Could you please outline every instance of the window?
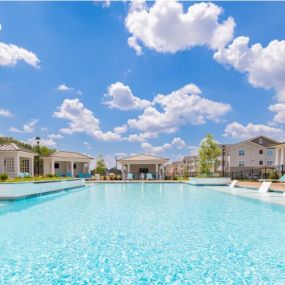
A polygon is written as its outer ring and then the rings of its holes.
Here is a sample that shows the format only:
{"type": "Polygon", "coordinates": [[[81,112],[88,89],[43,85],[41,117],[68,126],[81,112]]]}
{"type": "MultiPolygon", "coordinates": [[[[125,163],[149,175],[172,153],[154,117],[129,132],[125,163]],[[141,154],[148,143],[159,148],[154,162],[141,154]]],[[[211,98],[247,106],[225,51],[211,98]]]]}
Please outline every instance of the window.
{"type": "Polygon", "coordinates": [[[267,149],[267,156],[273,156],[273,149],[267,149]]]}
{"type": "Polygon", "coordinates": [[[73,169],[76,169],[76,164],[74,162],[73,169]]]}
{"type": "Polygon", "coordinates": [[[30,170],[30,161],[27,159],[21,159],[20,162],[20,172],[29,172],[30,170]]]}
{"type": "Polygon", "coordinates": [[[259,165],[263,165],[263,161],[261,161],[263,160],[259,161],[259,165]]]}
{"type": "Polygon", "coordinates": [[[59,169],[59,163],[54,163],[54,167],[55,169],[59,169]]]}
{"type": "Polygon", "coordinates": [[[239,156],[245,156],[245,150],[244,149],[240,149],[239,152],[239,156]]]}
{"type": "Polygon", "coordinates": [[[263,143],[263,138],[259,138],[259,144],[262,145],[263,143]]]}
{"type": "Polygon", "coordinates": [[[273,165],[273,161],[267,161],[267,165],[273,165]]]}
{"type": "Polygon", "coordinates": [[[263,154],[263,150],[259,150],[259,154],[262,155],[263,154]]]}
{"type": "Polygon", "coordinates": [[[239,161],[239,167],[244,167],[245,166],[244,161],[239,161]]]}
{"type": "Polygon", "coordinates": [[[12,157],[6,157],[8,158],[4,158],[4,172],[10,173],[14,172],[14,158],[12,157]]]}

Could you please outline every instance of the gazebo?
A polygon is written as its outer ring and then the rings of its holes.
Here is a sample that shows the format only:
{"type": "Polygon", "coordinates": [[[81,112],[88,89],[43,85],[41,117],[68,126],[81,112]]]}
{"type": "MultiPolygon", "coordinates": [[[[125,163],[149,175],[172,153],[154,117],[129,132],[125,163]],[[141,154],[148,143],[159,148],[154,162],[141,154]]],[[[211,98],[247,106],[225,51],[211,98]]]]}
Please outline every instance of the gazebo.
{"type": "Polygon", "coordinates": [[[64,151],[57,151],[49,156],[42,157],[43,161],[44,169],[44,175],[55,175],[62,176],[79,177],[88,173],[90,173],[90,163],[94,158],[90,156],[76,152],[64,151]]]}
{"type": "Polygon", "coordinates": [[[21,173],[25,173],[25,175],[29,174],[30,177],[34,176],[34,157],[38,155],[31,150],[23,147],[14,143],[9,143],[7,144],[0,145],[0,173],[7,173],[10,178],[19,177],[21,173]]]}
{"type": "Polygon", "coordinates": [[[164,179],[165,171],[165,165],[169,159],[161,157],[151,155],[147,154],[140,154],[118,159],[117,161],[121,166],[123,179],[164,179]]]}

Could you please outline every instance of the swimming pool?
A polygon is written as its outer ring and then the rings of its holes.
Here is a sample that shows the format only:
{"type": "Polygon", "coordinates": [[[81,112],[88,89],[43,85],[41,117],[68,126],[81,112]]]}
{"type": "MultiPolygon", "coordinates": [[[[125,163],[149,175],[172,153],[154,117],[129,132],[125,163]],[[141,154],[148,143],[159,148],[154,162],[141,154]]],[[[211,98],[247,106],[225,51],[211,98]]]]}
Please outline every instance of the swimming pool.
{"type": "Polygon", "coordinates": [[[80,190],[74,190],[63,194],[53,195],[0,205],[0,284],[142,284],[285,284],[285,207],[278,206],[229,195],[186,184],[131,183],[127,184],[101,184],[80,190]]]}

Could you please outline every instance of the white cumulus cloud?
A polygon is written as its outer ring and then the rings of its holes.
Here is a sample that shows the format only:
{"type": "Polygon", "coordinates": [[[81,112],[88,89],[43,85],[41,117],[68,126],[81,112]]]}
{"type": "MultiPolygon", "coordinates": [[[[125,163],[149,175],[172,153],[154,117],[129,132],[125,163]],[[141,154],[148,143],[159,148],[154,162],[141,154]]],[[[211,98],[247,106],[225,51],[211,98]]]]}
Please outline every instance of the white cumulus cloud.
{"type": "Polygon", "coordinates": [[[145,141],[145,137],[142,136],[142,134],[130,134],[127,139],[129,142],[141,142],[145,141]]]}
{"type": "Polygon", "coordinates": [[[218,122],[223,116],[231,110],[231,105],[207,99],[200,96],[201,91],[195,84],[189,84],[167,95],[158,94],[154,99],[152,106],[145,108],[144,112],[134,119],[129,119],[128,124],[130,127],[138,130],[144,134],[145,138],[155,137],[160,133],[174,133],[182,126],[188,123],[191,124],[202,124],[209,120],[218,122]]]}
{"type": "Polygon", "coordinates": [[[277,113],[274,116],[273,121],[276,123],[285,124],[285,104],[283,103],[278,103],[276,104],[270,105],[268,109],[271,111],[277,113]]]}
{"type": "Polygon", "coordinates": [[[0,43],[0,65],[5,66],[11,66],[15,65],[18,61],[23,61],[30,65],[34,67],[38,67],[40,62],[38,58],[34,53],[23,48],[17,46],[13,44],[8,44],[1,42],[0,43]]]}
{"type": "Polygon", "coordinates": [[[168,143],[166,143],[161,146],[154,146],[151,144],[147,142],[142,142],[141,145],[141,149],[142,147],[143,151],[149,154],[155,154],[163,152],[167,150],[171,149],[172,145],[168,143]]]}
{"type": "Polygon", "coordinates": [[[0,116],[7,117],[13,117],[14,116],[9,110],[0,108],[0,116]]]}
{"type": "Polygon", "coordinates": [[[114,127],[114,133],[119,134],[123,134],[127,132],[128,128],[128,126],[124,124],[124,125],[116,127],[114,127]]]}
{"type": "Polygon", "coordinates": [[[182,149],[186,147],[186,143],[185,142],[182,138],[178,137],[176,137],[170,142],[172,143],[165,143],[160,146],[153,146],[151,143],[144,141],[141,143],[141,148],[142,148],[144,152],[151,154],[155,154],[159,153],[164,152],[170,149],[174,146],[178,149],[182,149]]]}
{"type": "Polygon", "coordinates": [[[125,85],[121,82],[117,82],[112,84],[108,87],[107,94],[105,94],[105,100],[102,102],[105,104],[110,108],[112,109],[114,108],[126,111],[129,110],[142,109],[150,105],[151,103],[150,101],[138,98],[139,97],[134,96],[129,86],[125,85]]]}
{"type": "MultiPolygon", "coordinates": [[[[9,44],[1,42],[0,43],[0,66],[11,66],[15,65],[18,61],[23,61],[30,65],[34,67],[38,67],[40,62],[40,61],[36,55],[36,54],[14,44],[9,44]]],[[[0,32],[2,29],[2,27],[0,23],[0,32]]]]}
{"type": "Polygon", "coordinates": [[[49,139],[58,140],[56,139],[61,139],[64,137],[60,134],[51,134],[47,136],[49,139]]]}
{"type": "Polygon", "coordinates": [[[100,121],[94,116],[93,112],[84,106],[82,102],[80,102],[78,98],[74,99],[65,99],[62,104],[54,114],[54,117],[67,120],[68,122],[68,127],[60,129],[61,132],[66,134],[81,133],[85,133],[99,140],[108,141],[114,141],[122,139],[120,135],[110,131],[104,133],[100,128],[100,121]]]}
{"type": "Polygon", "coordinates": [[[60,84],[57,88],[58,92],[59,91],[65,92],[73,90],[73,88],[68,86],[65,84],[60,84]]]}
{"type": "MultiPolygon", "coordinates": [[[[50,138],[41,138],[40,143],[41,146],[44,146],[52,148],[56,148],[57,144],[56,141],[50,138]]],[[[35,138],[30,138],[32,139],[28,139],[27,142],[28,144],[35,145],[37,144],[35,140],[35,138]]]]}
{"type": "Polygon", "coordinates": [[[259,87],[267,89],[273,88],[277,92],[277,96],[279,101],[285,102],[285,44],[284,40],[280,41],[276,40],[271,41],[265,48],[259,43],[249,46],[250,39],[248,37],[240,36],[235,39],[228,47],[219,49],[214,55],[214,58],[220,63],[233,67],[237,70],[247,74],[249,83],[255,87],[259,87]]]}
{"type": "Polygon", "coordinates": [[[62,92],[72,92],[76,94],[77,95],[82,95],[82,91],[81,90],[77,90],[73,87],[71,87],[67,85],[64,83],[62,84],[60,84],[56,89],[57,91],[62,92]]]}
{"type": "Polygon", "coordinates": [[[212,49],[216,49],[224,46],[232,39],[235,25],[234,19],[230,17],[222,22],[218,20],[223,11],[222,8],[212,3],[200,3],[191,5],[184,13],[183,4],[176,1],[170,1],[158,0],[150,7],[143,1],[132,1],[128,14],[125,20],[125,26],[131,34],[128,40],[129,46],[135,49],[138,55],[142,53],[141,43],[147,47],[163,53],[167,52],[174,53],[180,50],[190,49],[195,46],[199,46],[206,45],[212,49]]]}
{"type": "Polygon", "coordinates": [[[172,141],[172,143],[170,143],[178,148],[176,149],[182,149],[186,147],[186,143],[183,139],[179,137],[175,137],[172,141]]]}
{"type": "Polygon", "coordinates": [[[233,122],[233,123],[227,125],[224,132],[224,135],[228,137],[236,138],[241,139],[245,139],[256,136],[263,135],[273,138],[278,139],[284,138],[284,132],[281,128],[277,128],[261,124],[254,124],[250,123],[247,125],[243,125],[237,122],[233,122]]]}
{"type": "Polygon", "coordinates": [[[37,119],[33,119],[28,122],[29,123],[24,124],[22,128],[20,129],[13,127],[12,126],[9,130],[10,132],[23,133],[32,133],[34,130],[38,121],[37,119]]]}

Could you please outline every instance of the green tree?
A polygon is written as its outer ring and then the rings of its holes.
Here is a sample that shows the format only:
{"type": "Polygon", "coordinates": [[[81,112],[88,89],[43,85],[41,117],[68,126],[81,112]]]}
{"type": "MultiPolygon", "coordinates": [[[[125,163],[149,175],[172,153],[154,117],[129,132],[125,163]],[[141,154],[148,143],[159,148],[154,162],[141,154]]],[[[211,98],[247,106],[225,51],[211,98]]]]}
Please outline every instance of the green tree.
{"type": "Polygon", "coordinates": [[[209,176],[212,174],[210,173],[216,173],[218,164],[218,158],[221,154],[221,150],[218,145],[214,140],[213,136],[209,133],[201,142],[199,150],[199,170],[201,174],[209,176]]]}
{"type": "Polygon", "coordinates": [[[106,165],[104,160],[103,157],[100,157],[97,159],[95,171],[96,174],[105,175],[106,171],[106,165]]]}

